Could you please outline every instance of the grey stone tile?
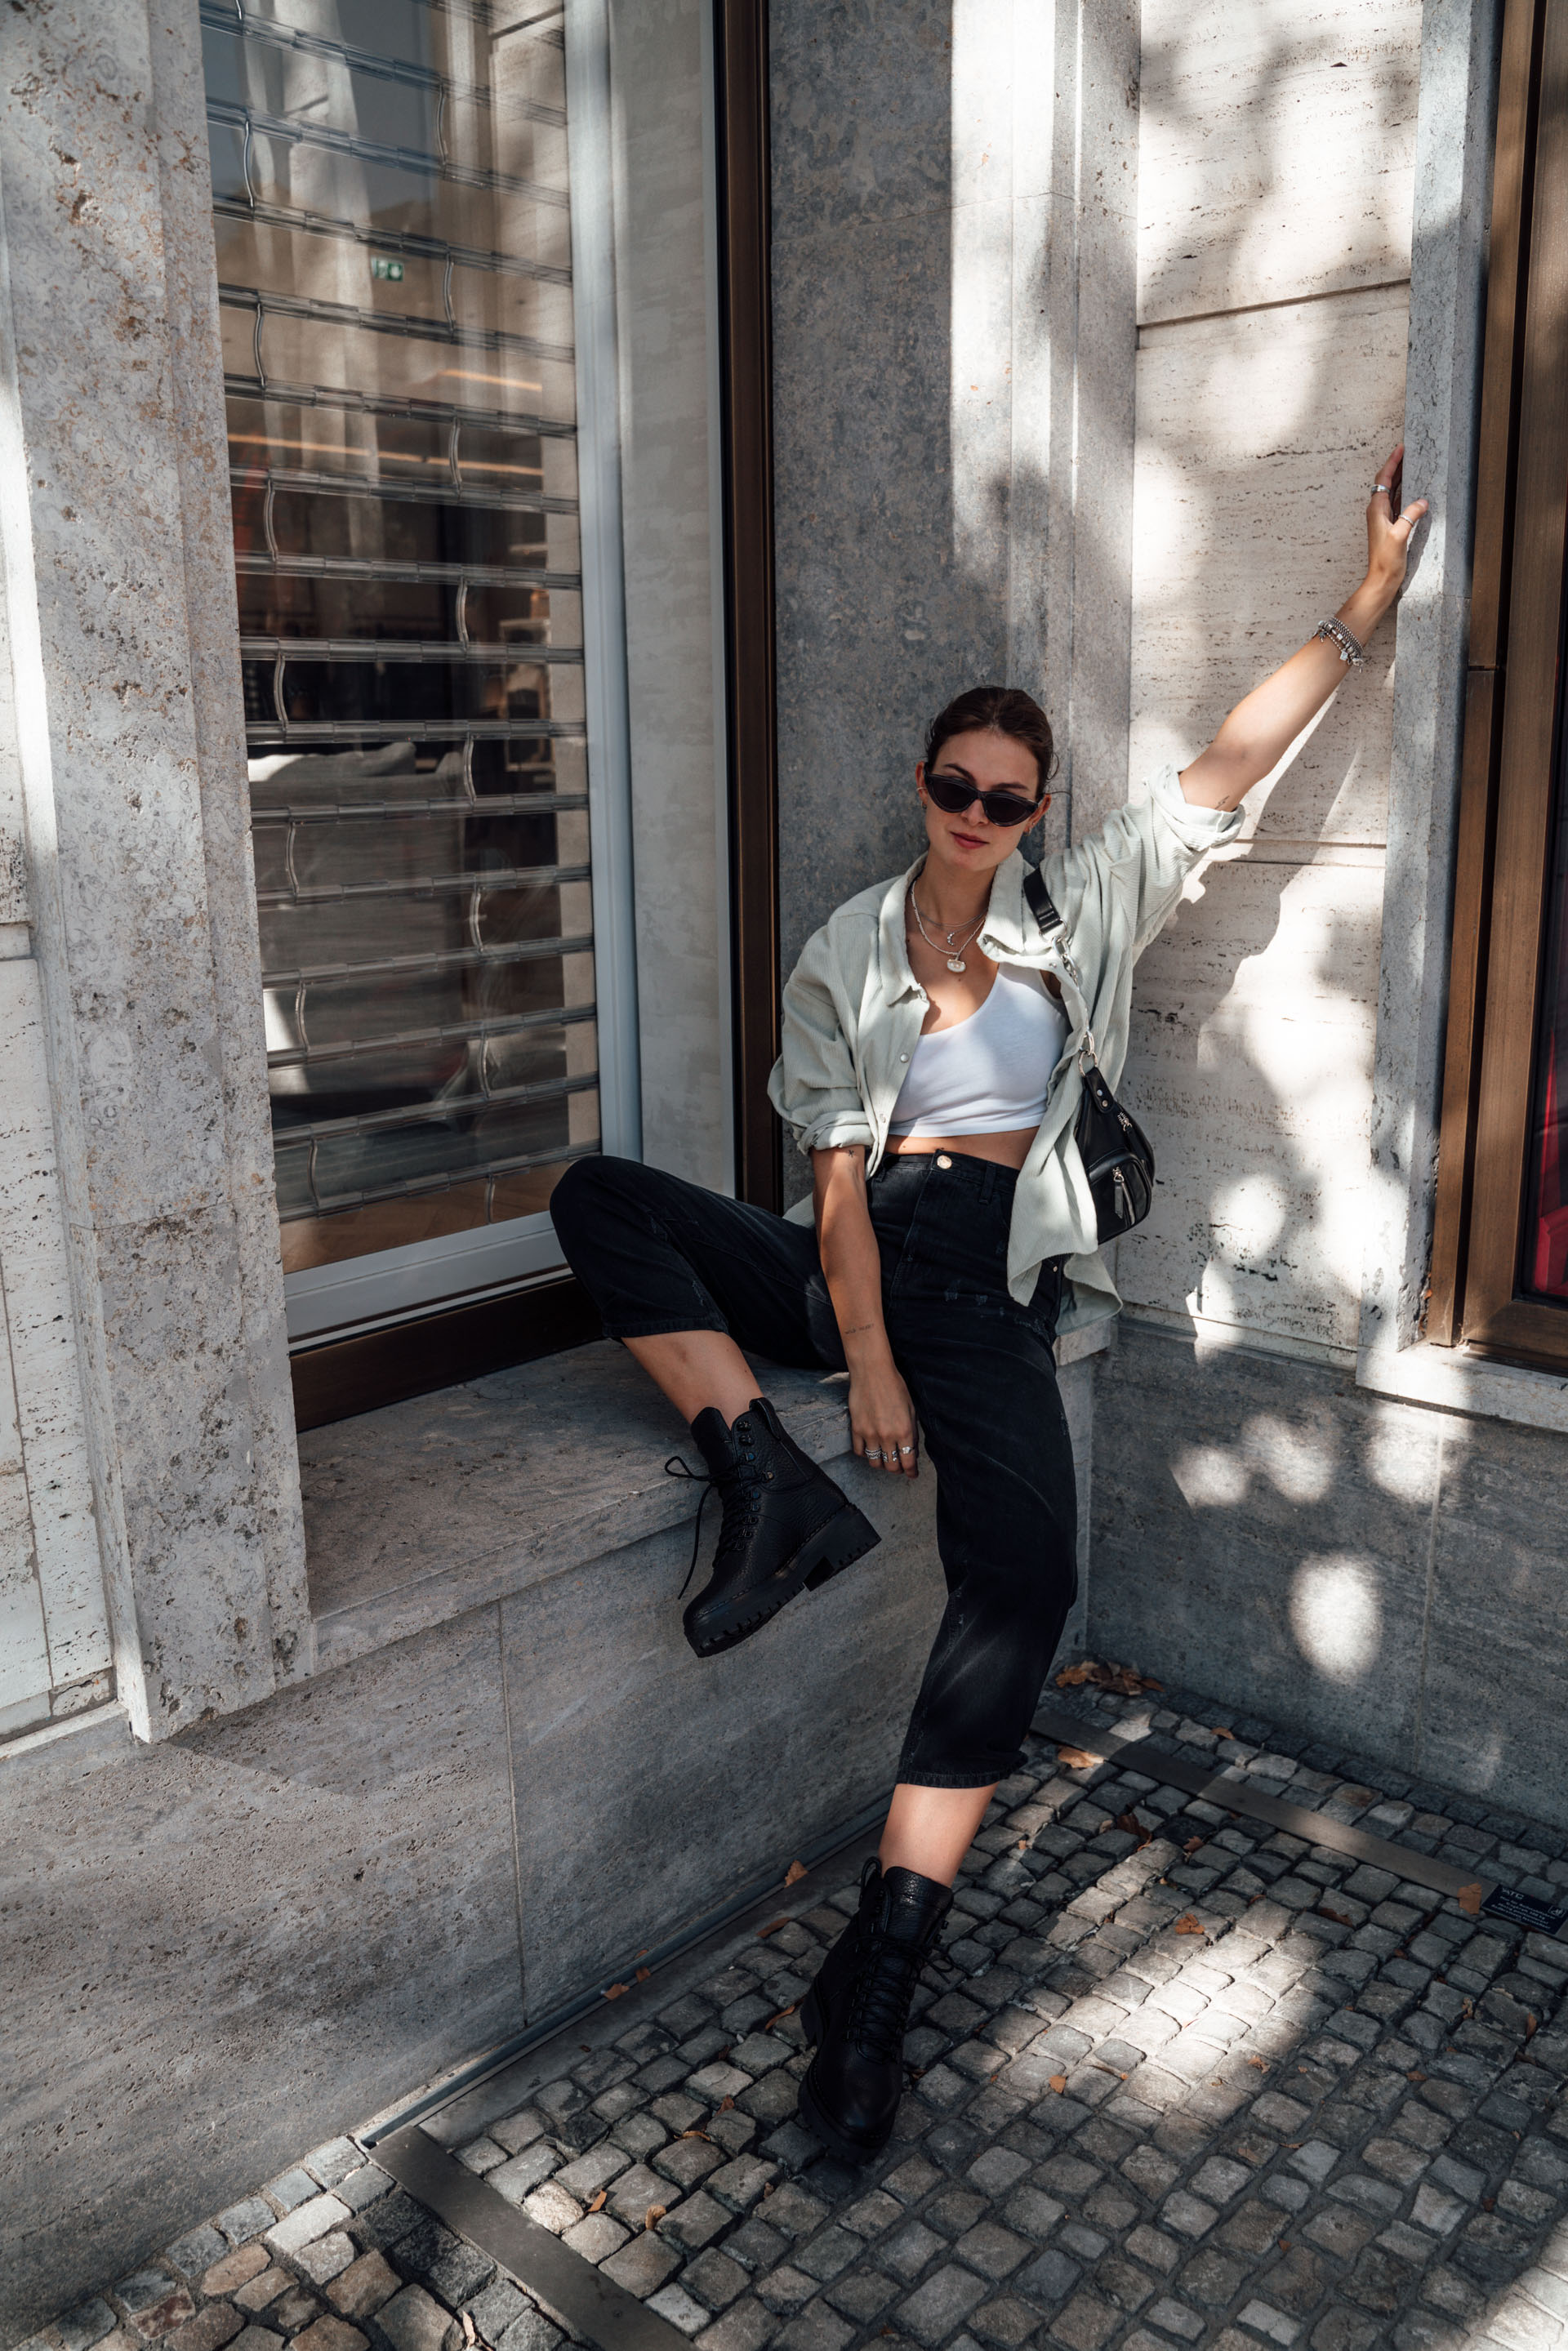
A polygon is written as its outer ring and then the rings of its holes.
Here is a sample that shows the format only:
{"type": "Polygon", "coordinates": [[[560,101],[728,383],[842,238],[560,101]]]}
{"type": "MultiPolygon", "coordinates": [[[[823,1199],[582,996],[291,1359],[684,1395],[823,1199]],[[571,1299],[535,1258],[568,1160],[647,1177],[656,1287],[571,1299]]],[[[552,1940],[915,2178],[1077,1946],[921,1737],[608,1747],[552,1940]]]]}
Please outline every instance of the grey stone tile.
{"type": "Polygon", "coordinates": [[[931,2351],[955,2331],[987,2294],[986,2283],[968,2270],[949,2262],[938,2269],[899,2305],[896,2315],[901,2328],[931,2351]]]}
{"type": "Polygon", "coordinates": [[[100,2297],[92,2297],[78,2305],[54,2324],[67,2351],[89,2351],[114,2329],[117,2322],[114,2313],[100,2297]]]}

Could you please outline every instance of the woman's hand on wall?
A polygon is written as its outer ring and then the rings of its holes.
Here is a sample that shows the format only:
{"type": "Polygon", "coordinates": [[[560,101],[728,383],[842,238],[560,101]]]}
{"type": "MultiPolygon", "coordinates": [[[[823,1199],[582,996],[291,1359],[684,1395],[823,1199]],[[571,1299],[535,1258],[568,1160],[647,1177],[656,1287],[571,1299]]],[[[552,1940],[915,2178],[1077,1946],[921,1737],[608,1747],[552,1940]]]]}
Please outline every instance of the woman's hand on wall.
{"type": "Polygon", "coordinates": [[[1378,619],[1396,595],[1405,577],[1410,542],[1416,527],[1428,508],[1424,498],[1405,508],[1402,505],[1404,444],[1399,444],[1379,470],[1377,484],[1369,498],[1366,510],[1368,556],[1365,585],[1384,599],[1378,619]]]}
{"type": "MultiPolygon", "coordinates": [[[[1334,643],[1316,636],[1234,707],[1206,750],[1180,776],[1184,797],[1194,805],[1229,810],[1239,807],[1247,791],[1274,770],[1291,745],[1345,678],[1345,665],[1334,643]]],[[[1404,578],[1412,534],[1428,507],[1423,498],[1401,508],[1403,444],[1384,462],[1366,506],[1367,569],[1362,583],[1333,616],[1363,647],[1396,597],[1404,578]]]]}

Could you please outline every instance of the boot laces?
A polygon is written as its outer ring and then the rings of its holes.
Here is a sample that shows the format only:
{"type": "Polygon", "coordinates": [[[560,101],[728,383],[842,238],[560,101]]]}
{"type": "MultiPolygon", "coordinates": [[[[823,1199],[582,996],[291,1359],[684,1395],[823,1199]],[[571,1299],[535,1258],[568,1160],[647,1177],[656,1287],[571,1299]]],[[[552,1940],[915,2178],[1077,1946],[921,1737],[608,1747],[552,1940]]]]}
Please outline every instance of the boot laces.
{"type": "Polygon", "coordinates": [[[696,1483],[704,1488],[695,1520],[692,1558],[677,1598],[685,1598],[699,1559],[702,1525],[708,1499],[716,1490],[720,1494],[722,1511],[721,1530],[714,1563],[716,1571],[747,1544],[761,1517],[761,1485],[771,1480],[772,1472],[758,1469],[755,1445],[743,1445],[739,1463],[720,1472],[705,1474],[694,1470],[681,1456],[673,1456],[664,1463],[664,1474],[696,1483]]]}
{"type": "Polygon", "coordinates": [[[899,1942],[883,1929],[873,1928],[852,1991],[848,2024],[849,2035],[865,2056],[878,2062],[897,2062],[901,2057],[911,2002],[929,1951],[925,1947],[899,1942]]]}

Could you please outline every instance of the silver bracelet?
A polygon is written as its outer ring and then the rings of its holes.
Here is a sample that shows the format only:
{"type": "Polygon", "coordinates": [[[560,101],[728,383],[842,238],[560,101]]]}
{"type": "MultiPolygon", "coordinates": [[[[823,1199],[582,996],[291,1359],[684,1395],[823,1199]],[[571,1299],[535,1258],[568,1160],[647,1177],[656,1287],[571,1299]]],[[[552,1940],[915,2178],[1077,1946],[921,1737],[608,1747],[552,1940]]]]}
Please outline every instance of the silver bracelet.
{"type": "Polygon", "coordinates": [[[1363,665],[1366,657],[1364,648],[1337,617],[1332,617],[1322,622],[1312,633],[1313,641],[1323,638],[1337,647],[1341,663],[1355,666],[1363,665]]]}

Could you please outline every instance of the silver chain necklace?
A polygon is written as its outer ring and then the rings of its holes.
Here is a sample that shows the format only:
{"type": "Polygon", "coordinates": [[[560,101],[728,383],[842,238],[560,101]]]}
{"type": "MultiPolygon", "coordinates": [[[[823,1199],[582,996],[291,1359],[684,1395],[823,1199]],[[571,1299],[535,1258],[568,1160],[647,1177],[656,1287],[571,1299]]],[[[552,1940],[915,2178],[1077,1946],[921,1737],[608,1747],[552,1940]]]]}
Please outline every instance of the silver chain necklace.
{"type": "Polygon", "coordinates": [[[962,940],[957,939],[955,930],[947,930],[945,935],[946,943],[946,949],[927,931],[911,885],[908,893],[909,904],[921,935],[928,946],[937,953],[945,955],[947,969],[956,974],[963,974],[967,969],[963,952],[977,935],[985,921],[984,912],[962,940]]]}

